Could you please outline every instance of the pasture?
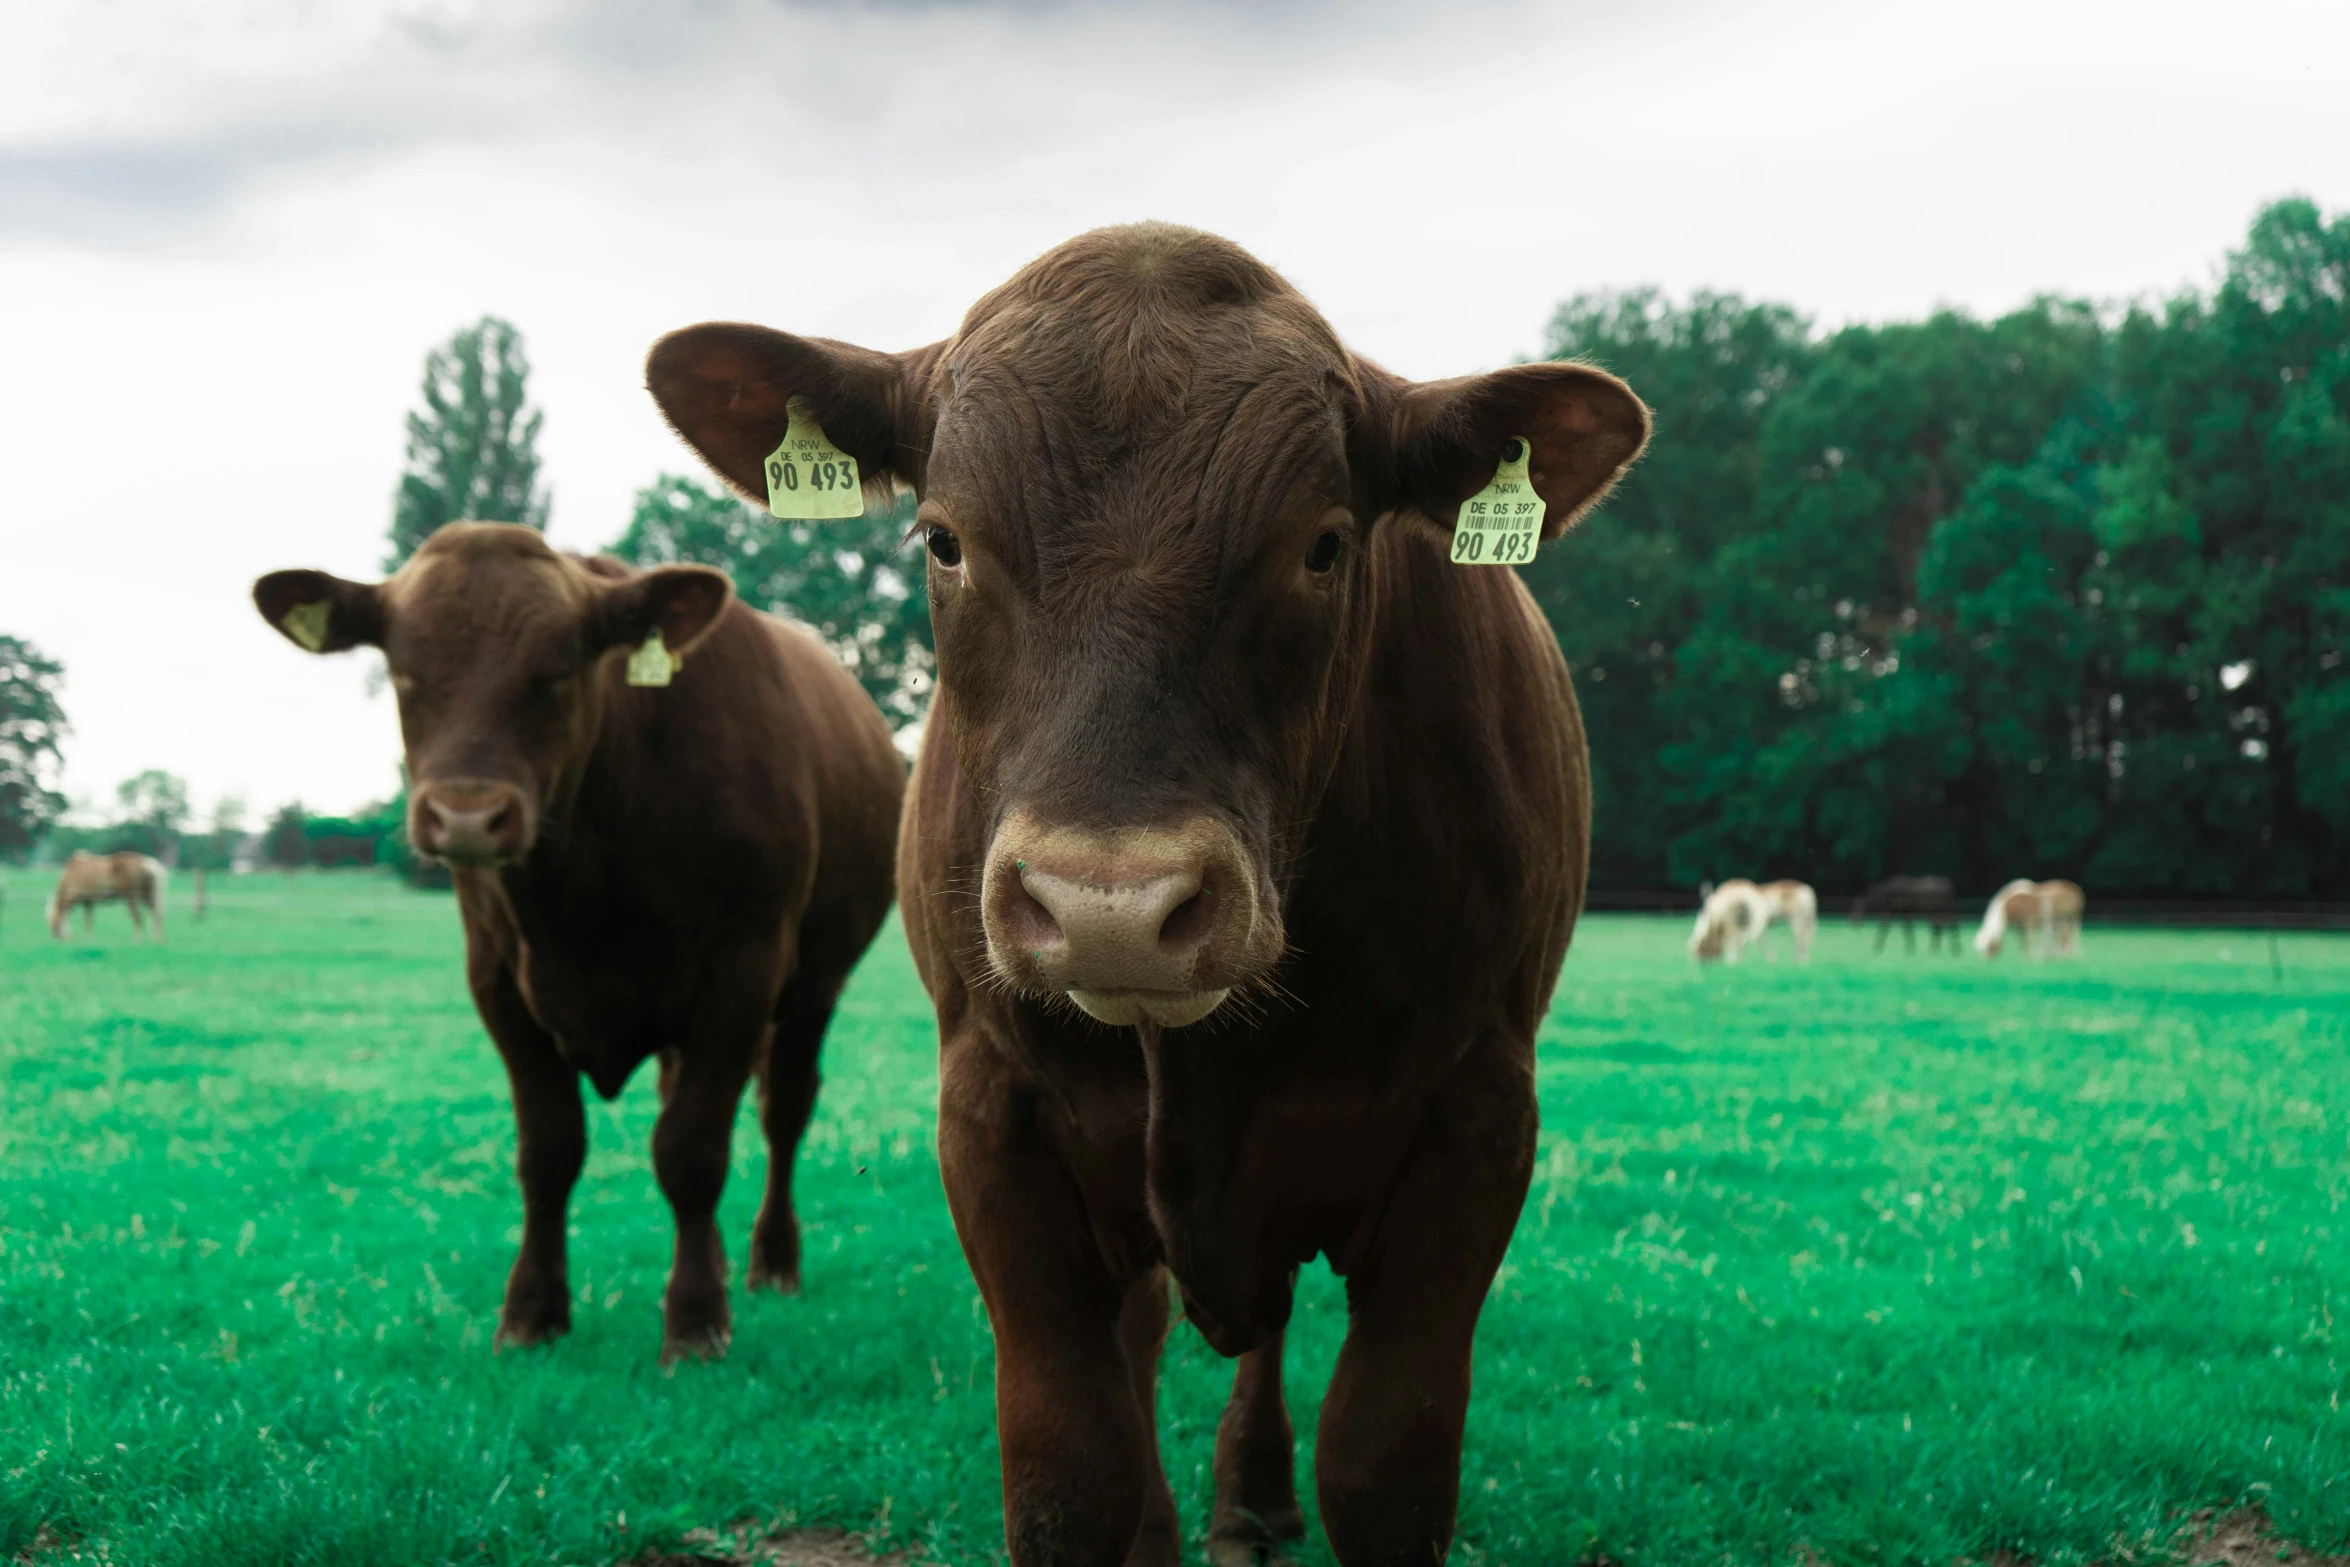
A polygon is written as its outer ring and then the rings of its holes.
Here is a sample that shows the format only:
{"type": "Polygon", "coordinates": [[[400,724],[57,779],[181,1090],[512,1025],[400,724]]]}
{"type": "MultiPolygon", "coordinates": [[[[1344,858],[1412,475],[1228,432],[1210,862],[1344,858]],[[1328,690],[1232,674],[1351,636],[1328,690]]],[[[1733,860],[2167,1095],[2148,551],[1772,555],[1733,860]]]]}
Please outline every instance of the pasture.
{"type": "MultiPolygon", "coordinates": [[[[1544,1158],[1480,1335],[1457,1562],[1688,1562],[1952,1563],[2010,1550],[2042,1563],[2158,1558],[2190,1508],[2262,1502],[2285,1537],[2334,1549],[2350,1538],[2350,1431],[2333,1300],[2350,1282],[2350,938],[2284,936],[2280,980],[2258,935],[2090,929],[2076,964],[1871,955],[1866,931],[1828,920],[1809,971],[1758,961],[1701,973],[1684,955],[1685,920],[1594,916],[1578,932],[1540,1055],[1544,1158]]],[[[175,885],[168,948],[135,946],[120,908],[101,910],[97,938],[52,944],[37,917],[46,879],[7,871],[0,956],[0,1557],[149,1564],[617,1563],[699,1527],[835,1525],[954,1564],[998,1559],[989,1337],[943,1207],[933,1150],[934,1032],[898,932],[886,928],[836,1020],[799,1179],[807,1293],[743,1300],[725,1363],[655,1366],[670,1227],[647,1163],[652,1074],[589,1114],[594,1151],[573,1205],[576,1332],[548,1351],[491,1357],[489,1341],[519,1222],[505,1079],[462,990],[455,909],[368,872],[217,878],[204,923],[175,885]]],[[[1179,1506],[1196,1537],[1227,1367],[1180,1325],[1171,1343],[1160,1419],[1179,1506]]],[[[1304,1454],[1344,1313],[1340,1287],[1317,1266],[1302,1280],[1289,1383],[1304,1454]]],[[[763,1154],[746,1106],[724,1213],[730,1254],[742,1258],[763,1154]]]]}

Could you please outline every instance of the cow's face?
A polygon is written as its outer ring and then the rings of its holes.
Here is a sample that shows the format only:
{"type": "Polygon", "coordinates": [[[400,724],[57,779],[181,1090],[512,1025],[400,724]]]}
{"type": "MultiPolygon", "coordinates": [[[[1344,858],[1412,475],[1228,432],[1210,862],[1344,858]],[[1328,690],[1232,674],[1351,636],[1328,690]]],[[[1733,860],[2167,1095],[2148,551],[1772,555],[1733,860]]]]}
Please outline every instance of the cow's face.
{"type": "Polygon", "coordinates": [[[461,864],[490,867],[518,862],[537,840],[548,805],[577,779],[600,720],[600,665],[639,646],[656,626],[672,651],[683,652],[713,624],[731,591],[724,575],[702,567],[670,567],[624,580],[598,574],[555,552],[536,531],[515,525],[459,523],[435,533],[397,574],[380,584],[355,583],[316,571],[280,571],[257,580],[253,596],[262,616],[297,645],[324,654],[367,643],[382,648],[397,701],[410,783],[409,834],[419,853],[461,864]]]}
{"type": "Polygon", "coordinates": [[[1105,1023],[1190,1024],[1270,973],[1284,950],[1284,881],[1340,753],[1381,591],[1369,545],[1375,527],[1450,525],[1460,502],[1490,480],[1508,442],[1526,436],[1554,534],[1597,497],[1645,439],[1645,411],[1614,379],[1581,366],[1541,365],[1425,387],[1404,382],[1349,355],[1317,313],[1271,272],[1223,240],[1149,225],[1088,236],[1044,257],[975,308],[954,340],[898,357],[731,324],[688,328],[655,347],[647,376],[667,415],[723,476],[760,495],[759,459],[780,440],[790,397],[805,396],[837,445],[917,489],[941,684],[934,721],[991,820],[979,878],[987,964],[997,980],[1027,994],[1060,994],[1105,1023]]]}

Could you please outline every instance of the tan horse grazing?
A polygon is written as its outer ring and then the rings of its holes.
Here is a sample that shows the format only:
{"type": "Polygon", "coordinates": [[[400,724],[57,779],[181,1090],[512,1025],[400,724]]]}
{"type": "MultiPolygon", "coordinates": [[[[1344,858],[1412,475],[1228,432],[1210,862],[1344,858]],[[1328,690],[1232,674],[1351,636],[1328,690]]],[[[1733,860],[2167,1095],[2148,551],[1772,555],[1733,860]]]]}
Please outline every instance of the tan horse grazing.
{"type": "Polygon", "coordinates": [[[1719,960],[1738,963],[1746,946],[1760,937],[1770,920],[1770,908],[1757,885],[1743,878],[1733,878],[1707,891],[1688,943],[1691,956],[1700,963],[1719,960]]]}
{"type": "Polygon", "coordinates": [[[1973,945],[1986,960],[1997,956],[2010,929],[2018,932],[2033,957],[2077,956],[2086,897],[2078,885],[2064,879],[2038,883],[2022,877],[2003,886],[1991,899],[1973,945]]]}
{"type": "Polygon", "coordinates": [[[52,936],[63,940],[68,915],[76,905],[84,910],[86,932],[94,927],[95,905],[109,901],[122,901],[128,908],[139,935],[145,936],[144,912],[153,916],[155,941],[164,940],[163,908],[166,868],[155,858],[133,852],[120,852],[102,856],[78,850],[67,859],[46,911],[52,936]]]}
{"type": "Polygon", "coordinates": [[[1783,880],[1759,886],[1743,878],[1733,878],[1708,891],[1689,941],[1690,956],[1701,962],[1717,960],[1739,961],[1745,947],[1762,939],[1774,919],[1787,922],[1797,963],[1808,964],[1817,922],[1817,899],[1812,887],[1799,881],[1783,880]]]}

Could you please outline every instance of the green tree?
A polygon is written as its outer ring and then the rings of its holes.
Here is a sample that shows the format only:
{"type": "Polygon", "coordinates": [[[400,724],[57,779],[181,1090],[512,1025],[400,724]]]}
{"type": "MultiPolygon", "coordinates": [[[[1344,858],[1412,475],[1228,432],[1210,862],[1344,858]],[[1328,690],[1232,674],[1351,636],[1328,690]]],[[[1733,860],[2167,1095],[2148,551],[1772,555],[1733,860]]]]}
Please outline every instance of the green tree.
{"type": "Polygon", "coordinates": [[[306,826],[310,815],[298,800],[282,806],[272,814],[264,830],[263,853],[269,863],[290,870],[307,862],[310,856],[306,826]]]}
{"type": "Polygon", "coordinates": [[[407,457],[395,500],[386,570],[396,570],[437,528],[456,520],[504,521],[545,529],[551,502],[541,485],[537,444],[544,412],[528,404],[529,367],[519,331],[501,318],[486,316],[427,354],[421,390],[422,409],[407,415],[407,457]]]}
{"type": "Polygon", "coordinates": [[[857,519],[784,522],[696,479],[664,474],[638,493],[629,526],[610,553],[638,566],[697,562],[727,571],[742,599],[758,608],[806,622],[856,676],[896,728],[916,723],[926,709],[935,663],[920,554],[907,542],[912,525],[912,498],[869,510],[857,519]]]}
{"type": "Polygon", "coordinates": [[[59,695],[63,678],[62,666],[19,637],[0,636],[0,854],[21,858],[49,828],[66,807],[65,799],[51,785],[62,762],[61,743],[68,726],[59,695]]]}
{"type": "Polygon", "coordinates": [[[1658,758],[1680,733],[1679,656],[1710,611],[1702,568],[1729,542],[1754,527],[1762,425],[1777,401],[1806,377],[1816,353],[1805,318],[1788,308],[1707,292],[1676,305],[1651,288],[1580,295],[1559,307],[1549,327],[1548,356],[1587,360],[1624,377],[1651,404],[1657,431],[1650,455],[1627,479],[1600,516],[1541,553],[1522,572],[1573,666],[1591,740],[1595,809],[1593,879],[1605,887],[1656,887],[1669,878],[1668,851],[1682,813],[1657,776],[1658,758]]]}
{"type": "Polygon", "coordinates": [[[180,842],[191,813],[186,781],[166,771],[151,768],[121,782],[116,791],[119,814],[109,836],[116,840],[115,847],[152,855],[169,863],[177,863],[180,842]]]}

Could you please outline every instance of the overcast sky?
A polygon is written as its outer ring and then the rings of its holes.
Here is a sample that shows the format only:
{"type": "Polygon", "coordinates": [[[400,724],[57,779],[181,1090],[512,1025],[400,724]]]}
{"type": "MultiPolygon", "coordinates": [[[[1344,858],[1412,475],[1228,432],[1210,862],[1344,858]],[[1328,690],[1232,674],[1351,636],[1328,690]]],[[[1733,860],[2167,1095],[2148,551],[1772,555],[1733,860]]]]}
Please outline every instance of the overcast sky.
{"type": "Polygon", "coordinates": [[[1556,301],[1601,286],[1715,287],[1794,302],[1825,325],[1911,315],[1944,303],[1994,313],[2046,291],[2133,298],[2206,282],[2260,203],[2292,192],[2350,205],[2350,7],[2333,0],[1748,4],[1730,0],[1162,3],[540,3],[92,0],[8,7],[0,37],[0,623],[66,663],[70,793],[107,803],[118,779],[151,765],[188,775],[202,806],[224,793],[340,811],[393,791],[398,742],[389,697],[367,697],[359,658],[309,659],[260,624],[245,594],[255,574],[291,564],[375,575],[423,352],[484,311],[516,321],[529,343],[558,542],[592,548],[619,534],[634,490],[662,470],[697,471],[641,392],[641,355],[659,332],[705,318],[742,318],[899,349],[943,337],[975,296],[1057,240],[1105,223],[1157,217],[1225,232],[1292,277],[1358,349],[1416,377],[1466,373],[1536,352],[1556,301]]]}

